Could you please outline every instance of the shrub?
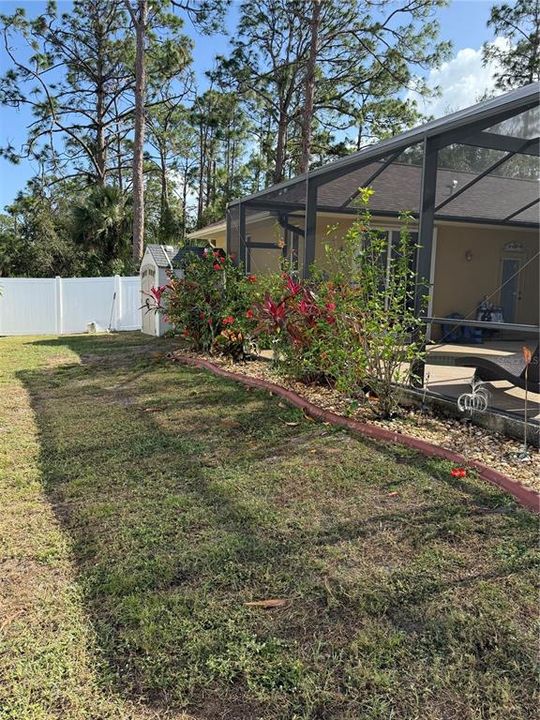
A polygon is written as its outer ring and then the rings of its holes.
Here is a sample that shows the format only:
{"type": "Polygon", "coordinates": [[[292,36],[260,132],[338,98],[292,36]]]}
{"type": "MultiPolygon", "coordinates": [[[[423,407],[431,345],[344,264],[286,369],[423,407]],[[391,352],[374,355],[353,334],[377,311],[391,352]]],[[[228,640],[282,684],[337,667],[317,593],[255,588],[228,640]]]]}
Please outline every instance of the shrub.
{"type": "Polygon", "coordinates": [[[396,384],[407,381],[413,366],[424,354],[418,339],[420,323],[413,308],[416,277],[412,267],[417,247],[409,232],[410,216],[402,214],[399,243],[393,248],[387,234],[374,229],[368,206],[371,190],[363,188],[360,193],[362,205],[357,218],[344,237],[341,250],[327,248],[326,270],[315,267],[308,281],[298,280],[285,265],[281,273],[259,278],[244,275],[242,268],[234,266],[230,259],[216,252],[187,258],[184,279],[172,279],[165,293],[165,310],[171,323],[198,351],[219,352],[238,360],[244,357],[247,344],[253,341],[273,348],[275,360],[291,374],[306,381],[330,382],[349,396],[362,399],[366,386],[377,395],[379,411],[384,415],[392,414],[397,408],[396,384]]]}
{"type": "Polygon", "coordinates": [[[186,257],[184,263],[184,278],[171,278],[163,303],[165,314],[177,333],[185,337],[195,351],[222,352],[238,359],[243,356],[246,329],[255,323],[246,318],[246,312],[252,303],[253,294],[251,281],[244,274],[242,268],[234,266],[230,259],[218,251],[213,251],[200,256],[193,254],[186,257]]]}
{"type": "Polygon", "coordinates": [[[413,363],[422,358],[422,345],[415,340],[420,323],[413,309],[414,291],[416,278],[412,266],[417,247],[409,232],[410,216],[402,214],[400,237],[397,247],[392,247],[388,236],[372,227],[368,204],[370,192],[364,188],[360,195],[363,205],[356,220],[344,237],[342,250],[327,248],[326,270],[315,267],[308,282],[299,282],[289,274],[284,274],[280,292],[272,296],[269,292],[254,308],[257,321],[256,333],[266,334],[271,339],[275,352],[288,372],[305,380],[323,380],[333,383],[339,390],[353,397],[362,397],[367,387],[379,397],[378,409],[384,415],[391,415],[397,408],[396,383],[407,382],[413,363]]]}
{"type": "Polygon", "coordinates": [[[371,190],[364,188],[360,195],[363,206],[356,220],[346,234],[342,251],[334,251],[328,259],[333,265],[333,281],[340,284],[343,307],[339,315],[338,332],[340,339],[339,347],[335,348],[334,363],[336,378],[342,389],[354,393],[360,385],[368,385],[379,397],[379,409],[383,415],[389,415],[397,409],[396,383],[408,382],[413,365],[423,358],[423,345],[419,342],[421,321],[414,309],[414,298],[416,279],[413,263],[418,245],[412,241],[410,230],[410,217],[407,213],[400,216],[401,227],[398,246],[393,248],[389,236],[373,228],[368,205],[371,190]]]}
{"type": "Polygon", "coordinates": [[[264,299],[253,308],[258,321],[255,333],[271,338],[275,359],[285,365],[290,373],[305,380],[322,380],[325,374],[321,354],[332,339],[336,305],[333,298],[333,293],[329,285],[322,284],[316,286],[298,280],[287,272],[282,274],[280,293],[273,297],[267,292],[264,299]]]}

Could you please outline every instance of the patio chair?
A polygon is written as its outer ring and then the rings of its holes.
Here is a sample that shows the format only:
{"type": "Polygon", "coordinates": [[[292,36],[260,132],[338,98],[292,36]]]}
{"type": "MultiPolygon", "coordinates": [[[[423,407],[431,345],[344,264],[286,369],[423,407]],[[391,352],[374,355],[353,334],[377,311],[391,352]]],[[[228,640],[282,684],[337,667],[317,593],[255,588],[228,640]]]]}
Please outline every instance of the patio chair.
{"type": "MultiPolygon", "coordinates": [[[[475,378],[479,380],[488,381],[506,380],[515,386],[525,389],[525,368],[526,364],[522,353],[518,352],[510,356],[470,356],[459,359],[459,366],[475,368],[475,378]]],[[[539,346],[537,345],[528,368],[528,374],[527,387],[531,392],[540,393],[539,365],[539,346]]]]}

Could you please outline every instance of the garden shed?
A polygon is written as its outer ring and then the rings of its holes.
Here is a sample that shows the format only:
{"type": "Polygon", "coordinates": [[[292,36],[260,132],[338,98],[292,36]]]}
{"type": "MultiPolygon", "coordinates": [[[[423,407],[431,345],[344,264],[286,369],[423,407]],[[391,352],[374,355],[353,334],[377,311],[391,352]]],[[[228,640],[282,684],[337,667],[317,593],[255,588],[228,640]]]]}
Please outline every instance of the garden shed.
{"type": "Polygon", "coordinates": [[[156,336],[161,336],[169,330],[170,326],[166,321],[163,313],[157,312],[152,297],[151,290],[167,284],[171,275],[181,277],[183,273],[182,261],[189,253],[201,254],[205,251],[205,247],[197,246],[184,246],[153,244],[147,244],[140,268],[141,310],[142,315],[141,322],[141,328],[143,333],[156,336]]]}

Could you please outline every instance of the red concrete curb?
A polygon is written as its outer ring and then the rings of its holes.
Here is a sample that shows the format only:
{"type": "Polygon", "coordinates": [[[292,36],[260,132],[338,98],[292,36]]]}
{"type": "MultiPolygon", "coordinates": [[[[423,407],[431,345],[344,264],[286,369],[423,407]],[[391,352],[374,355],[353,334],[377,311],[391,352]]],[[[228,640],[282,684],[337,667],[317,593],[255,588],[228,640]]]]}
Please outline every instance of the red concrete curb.
{"type": "Polygon", "coordinates": [[[540,514],[540,493],[525,487],[511,478],[475,460],[468,461],[463,455],[426,441],[342,416],[316,406],[293,391],[266,380],[228,371],[208,360],[175,353],[174,359],[184,364],[207,370],[218,376],[241,383],[245,386],[265,390],[282,398],[292,405],[302,410],[312,418],[346,428],[351,431],[373,439],[396,443],[414,449],[427,456],[443,458],[456,464],[473,468],[482,479],[497,486],[513,496],[515,500],[523,506],[540,514]]]}

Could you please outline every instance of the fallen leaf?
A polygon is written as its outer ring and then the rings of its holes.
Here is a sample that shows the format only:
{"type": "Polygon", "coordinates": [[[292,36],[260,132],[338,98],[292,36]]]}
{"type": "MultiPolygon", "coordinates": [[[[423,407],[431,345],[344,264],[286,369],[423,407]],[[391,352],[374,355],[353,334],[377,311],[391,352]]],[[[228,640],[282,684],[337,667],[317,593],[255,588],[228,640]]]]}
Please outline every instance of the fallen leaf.
{"type": "Polygon", "coordinates": [[[286,421],[282,421],[286,426],[293,427],[298,426],[299,424],[298,422],[286,421]]]}
{"type": "Polygon", "coordinates": [[[264,609],[269,609],[281,607],[286,606],[288,601],[285,599],[279,599],[275,598],[273,599],[268,599],[256,601],[245,602],[244,605],[250,607],[260,607],[264,609]]]}
{"type": "Polygon", "coordinates": [[[399,495],[400,494],[396,491],[393,491],[393,492],[386,493],[388,497],[394,497],[399,495]]]}

